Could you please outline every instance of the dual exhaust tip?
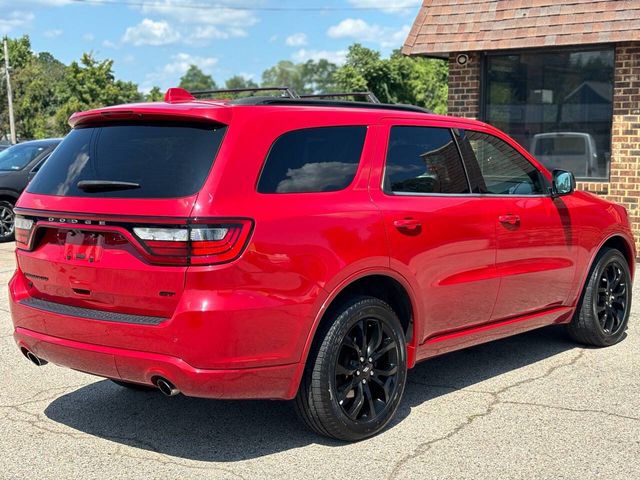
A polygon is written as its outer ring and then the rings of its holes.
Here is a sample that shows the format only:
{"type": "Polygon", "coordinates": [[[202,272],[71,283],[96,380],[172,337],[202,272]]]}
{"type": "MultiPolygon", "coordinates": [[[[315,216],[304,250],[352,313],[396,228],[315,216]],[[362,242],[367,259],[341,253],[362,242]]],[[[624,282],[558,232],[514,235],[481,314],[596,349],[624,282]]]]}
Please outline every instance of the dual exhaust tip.
{"type": "MultiPolygon", "coordinates": [[[[152,381],[162,394],[169,397],[177,395],[180,393],[180,390],[168,380],[162,377],[157,377],[152,381]]],[[[23,354],[30,362],[39,367],[47,364],[47,361],[39,357],[29,350],[23,347],[21,350],[23,354]]]]}

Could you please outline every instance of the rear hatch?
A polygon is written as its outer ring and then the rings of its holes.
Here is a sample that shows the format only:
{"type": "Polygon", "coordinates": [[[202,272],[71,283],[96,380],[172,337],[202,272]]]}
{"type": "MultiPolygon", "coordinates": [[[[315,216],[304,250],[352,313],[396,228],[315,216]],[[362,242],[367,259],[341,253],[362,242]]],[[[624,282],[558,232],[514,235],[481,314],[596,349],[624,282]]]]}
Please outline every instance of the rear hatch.
{"type": "MultiPolygon", "coordinates": [[[[17,263],[29,286],[29,300],[36,305],[68,306],[70,313],[97,311],[161,318],[171,318],[183,292],[187,266],[191,264],[190,230],[192,222],[189,218],[199,192],[208,176],[224,136],[226,127],[216,123],[156,122],[95,123],[75,129],[68,135],[36,175],[19,201],[16,211],[17,263]]],[[[67,326],[51,322],[47,327],[47,333],[64,337],[69,330],[67,326]]]]}

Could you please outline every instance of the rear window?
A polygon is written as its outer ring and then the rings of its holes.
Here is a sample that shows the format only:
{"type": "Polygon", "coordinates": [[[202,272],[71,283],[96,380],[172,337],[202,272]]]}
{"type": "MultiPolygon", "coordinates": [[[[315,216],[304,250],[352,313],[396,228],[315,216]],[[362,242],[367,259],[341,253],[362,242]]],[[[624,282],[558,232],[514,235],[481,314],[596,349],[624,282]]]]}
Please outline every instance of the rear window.
{"type": "Polygon", "coordinates": [[[258,185],[258,193],[292,193],[337,191],[346,188],[354,179],[362,153],[367,127],[363,126],[340,126],[303,129],[289,132],[279,137],[272,146],[265,163],[258,185]]]}
{"type": "Polygon", "coordinates": [[[199,191],[207,177],[224,135],[226,128],[203,124],[183,124],[163,123],[137,124],[111,124],[74,129],[64,140],[44,164],[27,189],[30,193],[61,196],[123,198],[169,198],[193,195],[199,191]],[[109,182],[130,182],[140,186],[129,189],[89,191],[78,188],[78,181],[109,182]]]}

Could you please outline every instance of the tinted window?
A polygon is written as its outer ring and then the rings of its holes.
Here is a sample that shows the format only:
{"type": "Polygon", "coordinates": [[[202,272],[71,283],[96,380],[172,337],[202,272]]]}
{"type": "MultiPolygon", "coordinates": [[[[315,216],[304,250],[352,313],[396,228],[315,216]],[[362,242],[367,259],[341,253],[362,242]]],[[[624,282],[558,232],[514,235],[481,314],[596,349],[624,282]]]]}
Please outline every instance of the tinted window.
{"type": "Polygon", "coordinates": [[[450,130],[442,128],[403,126],[397,126],[391,128],[385,173],[385,190],[397,193],[439,193],[454,194],[469,193],[469,188],[464,168],[450,130]]]}
{"type": "Polygon", "coordinates": [[[485,109],[485,120],[506,132],[535,154],[537,159],[550,170],[557,168],[571,171],[579,178],[607,178],[611,154],[611,136],[613,105],[614,67],[614,47],[582,50],[575,48],[563,50],[526,51],[486,56],[485,109]],[[580,145],[575,134],[581,135],[585,140],[580,145]]]}
{"type": "Polygon", "coordinates": [[[210,125],[142,124],[120,124],[76,129],[71,132],[42,166],[40,171],[28,187],[30,193],[64,196],[93,197],[154,198],[180,197],[195,194],[203,185],[222,140],[226,128],[215,128],[210,125]],[[95,180],[131,182],[139,184],[140,188],[130,190],[90,192],[77,188],[78,181],[95,180]]]}
{"type": "Polygon", "coordinates": [[[517,195],[541,194],[545,192],[544,187],[546,183],[538,170],[524,157],[512,147],[503,141],[493,136],[473,131],[459,131],[459,143],[468,169],[474,192],[481,193],[517,195]]]}
{"type": "Polygon", "coordinates": [[[18,144],[0,152],[0,171],[11,171],[20,170],[24,167],[39,155],[50,147],[49,145],[37,144],[18,144]]]}
{"type": "Polygon", "coordinates": [[[287,193],[336,191],[346,188],[354,179],[362,152],[367,129],[365,126],[347,126],[345,127],[329,127],[305,129],[289,132],[279,137],[272,146],[265,163],[258,185],[258,192],[263,193],[287,193]]]}

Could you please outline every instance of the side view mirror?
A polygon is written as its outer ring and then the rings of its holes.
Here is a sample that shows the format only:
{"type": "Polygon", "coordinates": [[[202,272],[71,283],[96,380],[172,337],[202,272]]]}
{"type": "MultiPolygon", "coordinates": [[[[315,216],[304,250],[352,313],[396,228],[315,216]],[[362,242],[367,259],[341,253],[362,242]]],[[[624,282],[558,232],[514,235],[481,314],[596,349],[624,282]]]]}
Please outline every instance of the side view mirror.
{"type": "Polygon", "coordinates": [[[37,173],[37,171],[30,171],[28,175],[28,183],[30,183],[33,179],[37,173]]]}
{"type": "Polygon", "coordinates": [[[567,171],[555,169],[552,173],[553,181],[552,179],[551,193],[552,197],[555,197],[570,194],[575,190],[576,186],[576,182],[573,173],[567,171]]]}

